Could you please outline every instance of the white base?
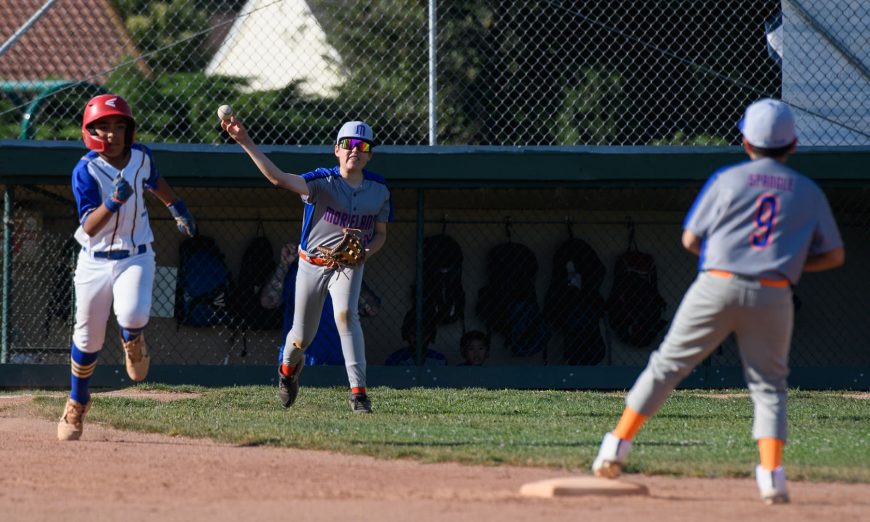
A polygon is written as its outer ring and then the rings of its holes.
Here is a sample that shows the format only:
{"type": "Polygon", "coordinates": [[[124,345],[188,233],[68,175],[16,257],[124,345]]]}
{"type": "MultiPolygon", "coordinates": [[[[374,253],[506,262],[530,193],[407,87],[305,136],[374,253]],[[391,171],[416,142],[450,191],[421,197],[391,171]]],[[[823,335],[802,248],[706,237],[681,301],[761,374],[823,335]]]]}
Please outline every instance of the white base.
{"type": "Polygon", "coordinates": [[[524,484],[520,490],[520,494],[524,496],[546,498],[570,496],[600,495],[605,496],[638,495],[648,495],[648,490],[645,486],[617,480],[585,476],[552,479],[524,484]]]}

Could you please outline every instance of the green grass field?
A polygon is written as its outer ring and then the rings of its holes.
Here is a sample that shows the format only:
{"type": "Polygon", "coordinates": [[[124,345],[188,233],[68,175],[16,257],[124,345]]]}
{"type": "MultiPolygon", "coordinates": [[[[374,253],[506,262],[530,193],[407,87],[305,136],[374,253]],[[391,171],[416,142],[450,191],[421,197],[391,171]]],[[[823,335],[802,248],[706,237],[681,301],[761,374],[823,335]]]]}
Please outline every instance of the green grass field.
{"type": "MultiPolygon", "coordinates": [[[[370,389],[375,413],[369,416],[350,413],[345,389],[303,387],[297,405],[287,410],[280,407],[272,387],[258,386],[221,389],[140,385],[137,389],[190,394],[190,398],[169,401],[141,398],[98,396],[87,421],[123,429],[202,438],[242,445],[268,445],[364,454],[385,458],[412,458],[430,462],[449,461],[489,465],[543,466],[586,472],[604,432],[612,428],[621,412],[624,394],[581,391],[531,391],[467,389],[370,389]]],[[[728,392],[679,391],[673,394],[660,413],[645,425],[637,437],[627,472],[713,477],[750,476],[758,455],[751,437],[752,403],[743,390],[728,392]]],[[[870,401],[865,394],[792,391],[789,415],[791,435],[784,455],[791,480],[870,482],[870,401]]],[[[30,407],[46,418],[57,418],[64,403],[58,395],[38,394],[30,407]]]]}

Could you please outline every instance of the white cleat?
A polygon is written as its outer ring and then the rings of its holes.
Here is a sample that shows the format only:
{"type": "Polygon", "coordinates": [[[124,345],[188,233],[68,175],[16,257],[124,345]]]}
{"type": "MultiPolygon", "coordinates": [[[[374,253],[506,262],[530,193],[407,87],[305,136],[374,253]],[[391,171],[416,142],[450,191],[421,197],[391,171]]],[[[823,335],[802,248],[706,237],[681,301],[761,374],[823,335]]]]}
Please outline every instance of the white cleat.
{"type": "Polygon", "coordinates": [[[766,469],[758,465],[756,468],[756,480],[762,500],[768,505],[788,503],[790,500],[787,488],[787,484],[785,472],[782,466],[778,467],[772,471],[766,469]]]}
{"type": "Polygon", "coordinates": [[[593,463],[592,470],[595,476],[610,479],[614,479],[620,476],[626,459],[631,449],[632,442],[628,440],[623,440],[618,438],[611,433],[606,433],[603,439],[598,454],[593,463]]]}

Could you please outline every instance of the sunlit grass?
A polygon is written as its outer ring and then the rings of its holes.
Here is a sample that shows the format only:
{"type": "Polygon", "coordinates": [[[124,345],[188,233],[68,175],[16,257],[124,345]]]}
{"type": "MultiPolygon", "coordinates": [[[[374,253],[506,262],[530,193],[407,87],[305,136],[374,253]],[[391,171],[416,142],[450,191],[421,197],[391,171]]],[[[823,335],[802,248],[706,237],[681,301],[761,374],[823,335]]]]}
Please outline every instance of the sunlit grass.
{"type": "MultiPolygon", "coordinates": [[[[569,470],[587,470],[604,433],[612,428],[623,408],[623,394],[598,392],[459,389],[369,389],[375,411],[371,416],[351,413],[345,388],[303,388],[296,406],[286,410],[279,405],[272,387],[257,386],[225,388],[151,386],[138,386],[135,390],[176,393],[176,400],[166,401],[140,396],[97,395],[87,421],[123,429],[204,438],[240,445],[268,445],[365,454],[383,458],[411,458],[430,462],[451,461],[489,465],[505,464],[554,467],[569,470]]],[[[678,391],[638,435],[627,471],[685,476],[749,476],[758,457],[751,435],[752,405],[746,393],[678,391]]],[[[790,439],[784,455],[792,479],[870,482],[870,401],[842,392],[792,392],[789,403],[790,439]]],[[[64,401],[59,394],[38,393],[30,407],[45,417],[56,418],[64,401]]]]}

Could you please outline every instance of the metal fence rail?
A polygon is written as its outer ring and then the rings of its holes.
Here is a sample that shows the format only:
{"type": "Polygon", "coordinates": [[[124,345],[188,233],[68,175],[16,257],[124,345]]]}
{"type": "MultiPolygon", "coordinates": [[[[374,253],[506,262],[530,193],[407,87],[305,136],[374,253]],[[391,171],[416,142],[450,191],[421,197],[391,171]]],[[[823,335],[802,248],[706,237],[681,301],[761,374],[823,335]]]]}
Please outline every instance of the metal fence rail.
{"type": "MultiPolygon", "coordinates": [[[[459,344],[464,333],[479,330],[490,339],[489,366],[587,365],[640,367],[658,343],[696,271],[696,259],[679,247],[680,223],[698,188],[697,182],[671,188],[639,188],[624,184],[597,188],[393,189],[397,221],[390,226],[387,248],[366,263],[365,282],[377,296],[377,314],[362,319],[369,365],[382,365],[393,352],[415,343],[418,330],[432,342],[427,346],[445,355],[450,367],[464,363],[459,344]],[[619,290],[617,260],[628,248],[632,230],[639,250],[652,256],[657,270],[657,291],[663,302],[639,292],[643,285],[629,285],[626,302],[613,304],[619,290]],[[653,323],[634,323],[642,335],[629,335],[625,321],[649,316],[653,323]],[[417,315],[415,287],[422,284],[422,312],[417,315]]],[[[77,223],[68,186],[52,185],[4,186],[9,216],[4,235],[10,266],[5,305],[4,361],[14,363],[64,363],[68,358],[73,315],[71,277],[78,248],[69,238],[77,223]]],[[[870,195],[866,186],[825,188],[848,246],[849,262],[841,269],[821,274],[806,274],[795,291],[796,322],[792,361],[795,367],[868,367],[870,360],[865,343],[870,334],[865,305],[870,283],[864,275],[870,222],[870,195]]],[[[198,327],[178,323],[177,281],[182,238],[165,209],[148,196],[158,271],[148,337],[155,364],[273,365],[282,333],[280,323],[250,331],[234,321],[231,292],[227,317],[216,318],[216,324],[198,327]]],[[[289,193],[268,188],[176,188],[197,218],[202,234],[216,239],[235,288],[239,288],[245,250],[255,236],[266,236],[273,249],[274,262],[283,244],[298,240],[302,205],[289,193]]],[[[723,367],[740,366],[736,346],[730,338],[708,362],[723,367]]],[[[122,353],[112,321],[101,360],[108,364],[122,362],[122,353]]]]}
{"type": "MultiPolygon", "coordinates": [[[[360,118],[372,124],[383,144],[500,145],[718,145],[739,143],[735,123],[748,103],[762,97],[780,97],[795,108],[802,145],[870,145],[870,4],[856,0],[616,1],[535,0],[442,2],[386,0],[361,3],[350,0],[58,0],[0,56],[0,138],[78,139],[82,106],[91,95],[109,90],[127,97],[136,113],[142,142],[221,143],[214,109],[228,102],[247,123],[257,142],[276,144],[327,144],[341,121],[360,118]]],[[[44,0],[3,0],[0,41],[7,42],[43,4],[44,0]]]]}

